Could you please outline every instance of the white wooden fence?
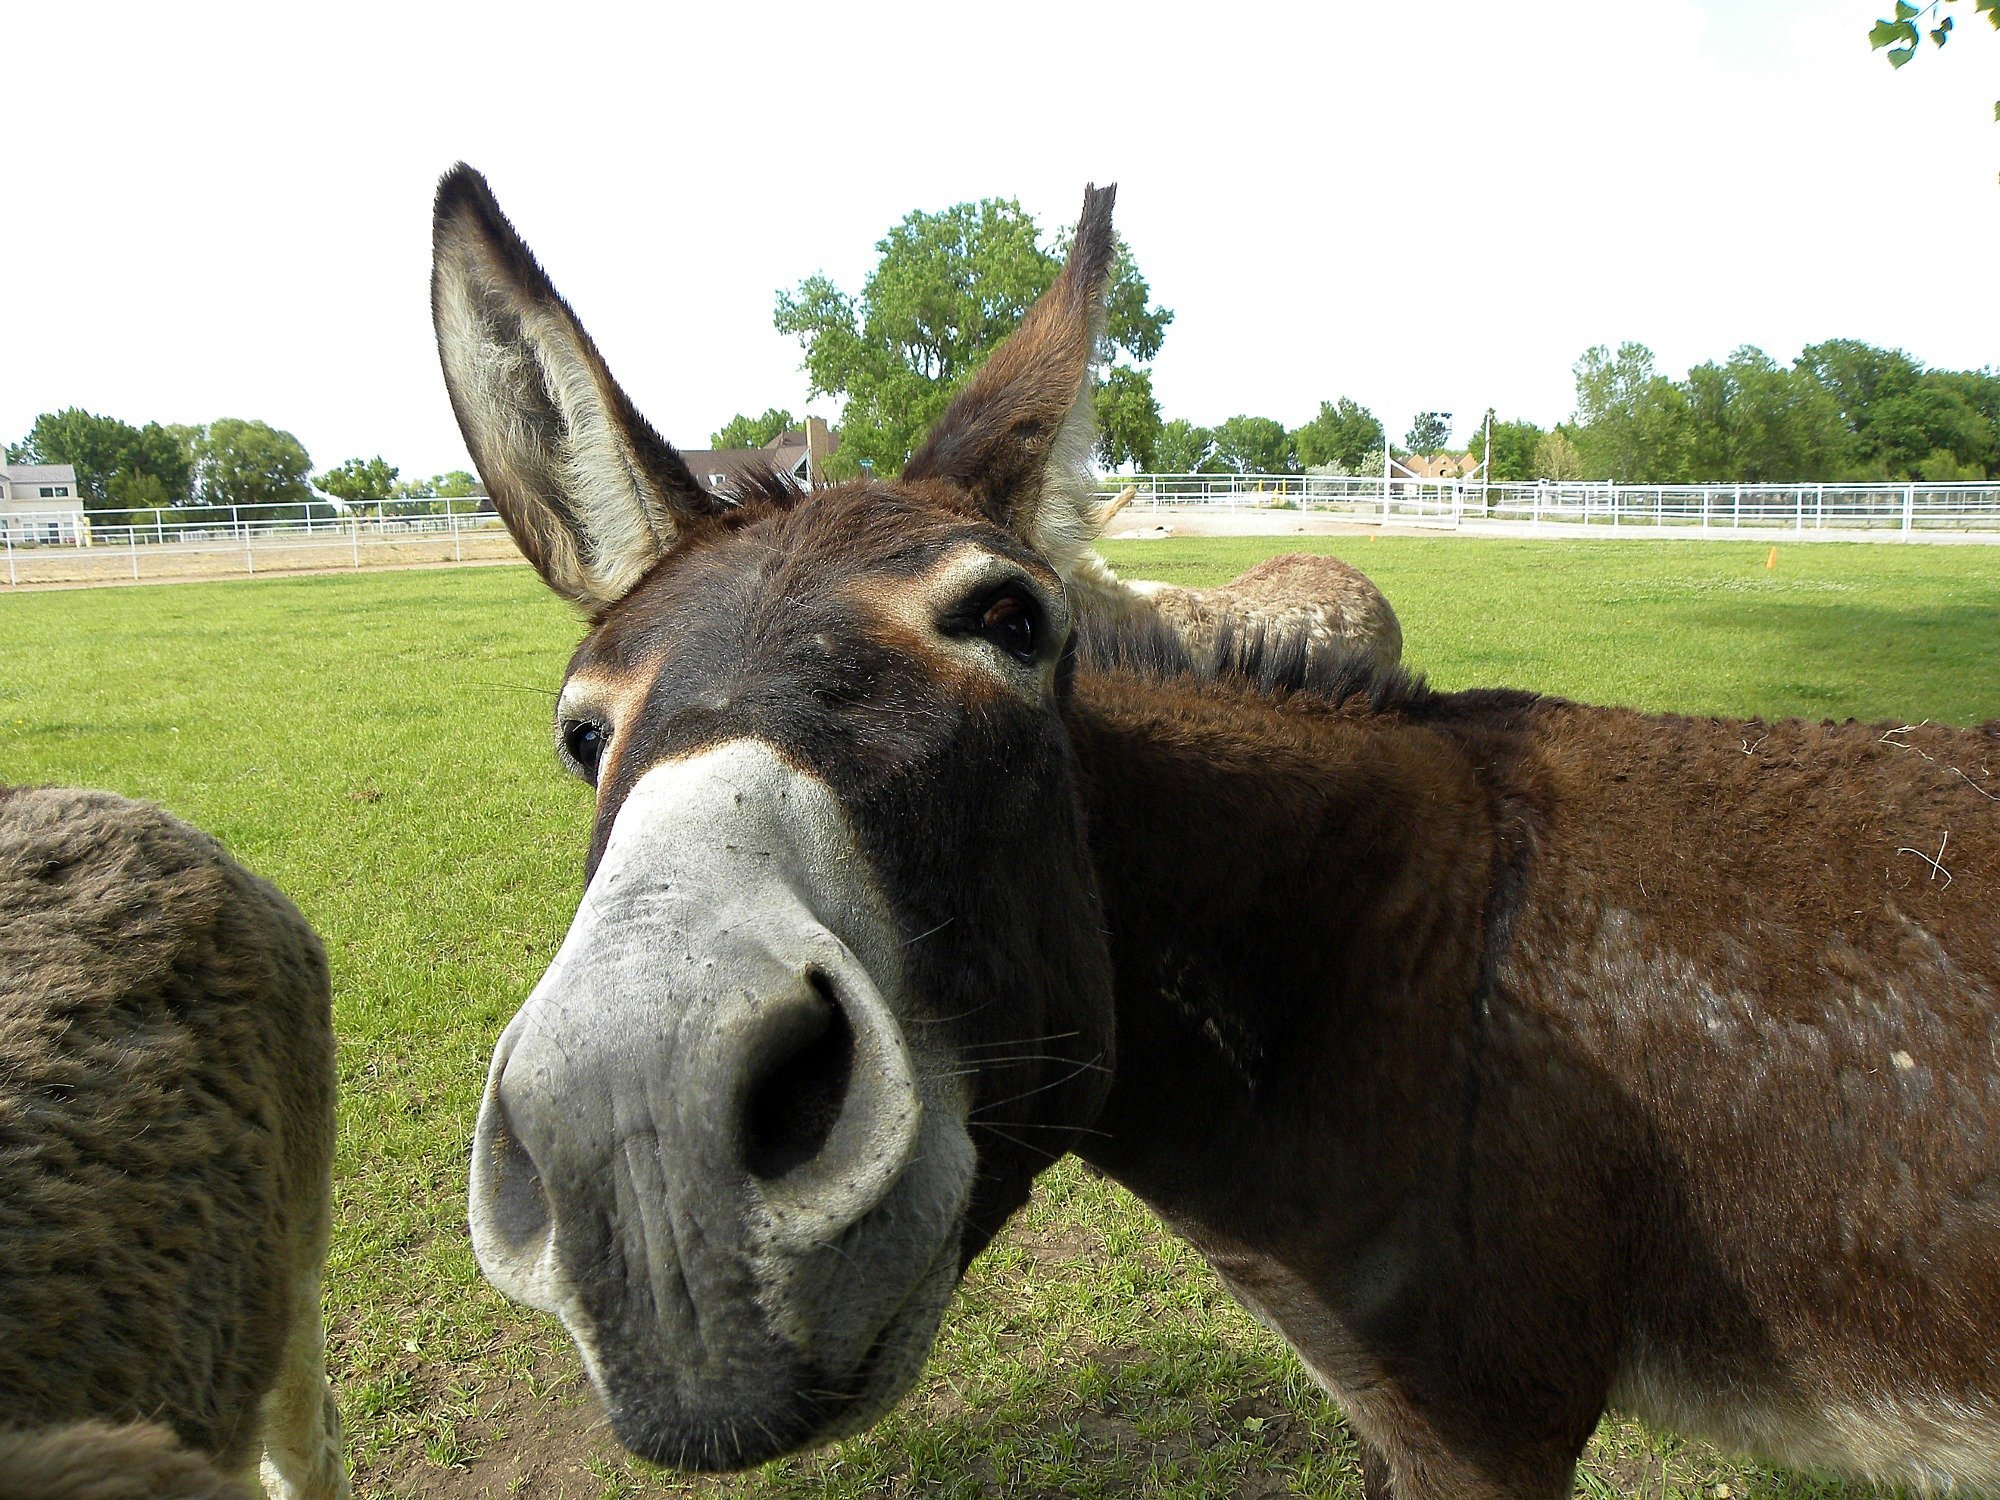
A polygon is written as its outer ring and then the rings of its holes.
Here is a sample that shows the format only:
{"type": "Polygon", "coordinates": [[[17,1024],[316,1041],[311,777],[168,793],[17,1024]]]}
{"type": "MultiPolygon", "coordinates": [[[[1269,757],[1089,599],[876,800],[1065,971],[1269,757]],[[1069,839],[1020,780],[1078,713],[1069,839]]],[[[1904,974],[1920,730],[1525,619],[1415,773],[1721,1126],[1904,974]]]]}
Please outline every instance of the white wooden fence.
{"type": "Polygon", "coordinates": [[[1800,534],[1893,534],[1908,541],[1977,535],[2000,541],[2000,482],[1805,484],[1616,485],[1605,483],[1492,483],[1464,480],[1303,475],[1164,474],[1104,477],[1100,485],[1107,493],[1135,485],[1137,508],[1201,507],[1298,509],[1334,514],[1354,522],[1451,528],[1494,525],[1575,536],[1584,528],[1656,531],[1692,536],[1780,530],[1800,534]]]}
{"type": "MultiPolygon", "coordinates": [[[[1568,536],[1634,532],[1692,537],[1783,532],[1801,536],[2000,540],[2000,482],[1657,486],[1304,475],[1148,474],[1102,478],[1105,493],[1136,486],[1136,509],[1268,509],[1314,511],[1357,523],[1568,536]]],[[[93,511],[80,531],[72,513],[13,512],[0,517],[0,552],[9,586],[51,577],[92,578],[207,575],[236,570],[359,567],[394,561],[444,562],[509,556],[512,544],[497,516],[476,499],[387,501],[339,512],[326,505],[215,508],[201,511],[93,511]],[[42,566],[58,552],[73,560],[60,572],[42,566]]]]}
{"type": "Polygon", "coordinates": [[[94,511],[82,531],[56,540],[37,512],[0,516],[0,544],[6,583],[184,576],[282,569],[360,567],[405,561],[446,562],[516,555],[500,518],[475,499],[390,501],[339,511],[324,504],[222,507],[197,510],[94,511]]]}

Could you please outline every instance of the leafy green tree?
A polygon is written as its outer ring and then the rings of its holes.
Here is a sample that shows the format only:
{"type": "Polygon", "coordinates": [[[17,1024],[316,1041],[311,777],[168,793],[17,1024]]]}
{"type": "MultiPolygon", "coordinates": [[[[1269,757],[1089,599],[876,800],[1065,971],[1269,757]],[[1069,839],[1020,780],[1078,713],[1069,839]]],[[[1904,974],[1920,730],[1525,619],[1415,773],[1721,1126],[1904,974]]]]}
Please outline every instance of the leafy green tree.
{"type": "Polygon", "coordinates": [[[1486,461],[1490,437],[1490,463],[1484,477],[1495,483],[1522,482],[1540,477],[1536,463],[1537,450],[1546,432],[1531,420],[1499,421],[1493,408],[1489,408],[1469,440],[1469,453],[1474,462],[1486,461]]]}
{"type": "Polygon", "coordinates": [[[2000,371],[1929,371],[1904,351],[1879,348],[1856,340],[1834,339],[1806,347],[1795,366],[1829,392],[1851,437],[1846,477],[1886,479],[1919,478],[1925,465],[1937,471],[1950,455],[1960,470],[1975,466],[1988,473],[2000,473],[2000,371]]]}
{"type": "Polygon", "coordinates": [[[1438,411],[1426,411],[1418,413],[1403,443],[1411,452],[1427,456],[1435,455],[1445,449],[1450,439],[1450,414],[1438,411]]]}
{"type": "Polygon", "coordinates": [[[226,418],[212,422],[197,441],[194,451],[196,497],[204,506],[217,507],[263,504],[304,504],[311,500],[307,482],[311,469],[310,458],[295,436],[260,421],[226,418]]]}
{"type": "Polygon", "coordinates": [[[1537,443],[1533,462],[1534,478],[1561,482],[1581,480],[1585,474],[1583,455],[1568,433],[1559,428],[1543,434],[1537,443]]]}
{"type": "Polygon", "coordinates": [[[1654,369],[1650,351],[1637,344],[1589,350],[1576,366],[1578,399],[1574,437],[1587,475],[1627,482],[1789,482],[1854,479],[1908,479],[1943,472],[1955,477],[2000,472],[2000,371],[1931,371],[1906,353],[1836,338],[1806,347],[1791,367],[1782,366],[1754,347],[1738,348],[1727,361],[1698,364],[1682,382],[1671,381],[1654,369]]]}
{"type": "Polygon", "coordinates": [[[1288,474],[1300,472],[1299,459],[1290,435],[1282,424],[1273,419],[1237,414],[1215,428],[1216,456],[1221,465],[1240,474],[1288,474]]]}
{"type": "Polygon", "coordinates": [[[171,493],[166,482],[157,473],[121,468],[112,474],[106,484],[110,505],[121,509],[132,510],[173,508],[185,501],[187,495],[171,493]]]}
{"type": "Polygon", "coordinates": [[[1835,394],[1803,367],[1780,367],[1759,349],[1745,345],[1724,364],[1706,363],[1691,370],[1683,389],[1683,429],[1677,449],[1682,469],[1673,478],[1689,481],[1791,482],[1846,475],[1853,462],[1854,441],[1835,394]]]}
{"type": "Polygon", "coordinates": [[[460,499],[483,495],[479,480],[470,471],[456,470],[433,476],[429,483],[434,494],[445,499],[460,499]]]}
{"type": "Polygon", "coordinates": [[[318,476],[315,482],[321,490],[351,504],[379,502],[399,497],[405,489],[397,484],[398,468],[387,464],[379,455],[371,459],[351,458],[340,465],[318,476]]]}
{"type": "Polygon", "coordinates": [[[1974,371],[1926,371],[1925,379],[1955,392],[1969,405],[1979,412],[2000,431],[2000,366],[1974,371]]]}
{"type": "MultiPolygon", "coordinates": [[[[480,494],[479,482],[470,472],[460,470],[392,484],[390,498],[407,501],[433,500],[447,502],[420,507],[423,513],[434,514],[457,512],[463,514],[475,510],[475,504],[463,503],[480,494]]],[[[379,476],[367,482],[370,490],[380,488],[379,476]]],[[[379,498],[371,494],[358,497],[362,501],[379,498]]],[[[319,488],[328,489],[322,481],[319,488]]],[[[347,499],[357,498],[341,495],[347,499]]]]}
{"type": "Polygon", "coordinates": [[[1673,483],[1682,476],[1686,423],[1686,396],[1682,389],[1655,369],[1653,352],[1643,344],[1627,341],[1614,353],[1602,345],[1588,350],[1575,365],[1577,407],[1573,439],[1585,472],[1592,478],[1629,483],[1673,483]]]}
{"type": "MultiPolygon", "coordinates": [[[[1128,244],[1119,236],[1105,291],[1107,358],[1120,351],[1134,362],[1145,364],[1157,357],[1174,316],[1172,310],[1150,302],[1150,287],[1134,260],[1128,244]]],[[[1050,282],[1068,255],[1070,237],[1067,230],[1058,237],[1050,282]]]]}
{"type": "Polygon", "coordinates": [[[6,450],[9,461],[73,465],[86,508],[170,506],[184,502],[189,491],[191,462],[187,449],[173,431],[153,422],[140,429],[115,418],[96,415],[76,407],[40,415],[26,438],[6,450]]]}
{"type": "Polygon", "coordinates": [[[1994,424],[1944,372],[1926,372],[1909,390],[1876,402],[1871,409],[1870,431],[1876,442],[1874,455],[1889,478],[1924,478],[1926,463],[1934,470],[1951,463],[1954,478],[1977,478],[2000,465],[1994,424]]]}
{"type": "Polygon", "coordinates": [[[769,408],[759,416],[739,414],[722,428],[711,435],[710,446],[716,449],[761,449],[774,438],[799,426],[788,409],[769,408]]]}
{"type": "Polygon", "coordinates": [[[1213,430],[1193,424],[1186,419],[1176,418],[1163,422],[1155,450],[1157,471],[1162,473],[1185,474],[1219,472],[1224,466],[1218,457],[1216,436],[1213,430]]]}
{"type": "Polygon", "coordinates": [[[1331,468],[1343,473],[1354,473],[1378,457],[1385,436],[1382,424],[1370,410],[1344,395],[1336,402],[1321,401],[1318,413],[1291,435],[1299,461],[1309,469],[1331,468]]]}
{"type": "Polygon", "coordinates": [[[1991,368],[1978,371],[1926,371],[1919,383],[1920,387],[1940,392],[1979,417],[1979,426],[1961,417],[1952,424],[1959,437],[1949,448],[1963,465],[1980,467],[1987,477],[2000,477],[2000,369],[1991,368]]]}
{"type": "Polygon", "coordinates": [[[1904,351],[1879,348],[1854,339],[1831,339],[1803,348],[1796,365],[1828,389],[1851,432],[1866,442],[1871,410],[1876,401],[1911,390],[1924,368],[1904,351]]]}
{"type": "MultiPolygon", "coordinates": [[[[877,244],[878,261],[855,296],[818,274],[777,295],[774,322],[780,332],[799,338],[814,393],[845,397],[842,446],[828,466],[837,473],[855,473],[866,460],[881,474],[896,473],[955,393],[1061,270],[1060,246],[1043,249],[1033,220],[1014,199],[990,199],[954,205],[938,213],[911,212],[877,244]]],[[[1122,243],[1107,292],[1106,352],[1142,364],[1156,355],[1173,314],[1149,302],[1150,291],[1122,243]]]]}
{"type": "Polygon", "coordinates": [[[1100,463],[1113,468],[1129,463],[1142,472],[1155,468],[1163,422],[1148,370],[1118,364],[1108,370],[1095,395],[1095,409],[1099,432],[1097,452],[1100,463]]]}
{"type": "Polygon", "coordinates": [[[120,464],[129,445],[138,436],[136,429],[118,419],[95,415],[77,407],[40,415],[22,442],[8,447],[8,459],[12,462],[73,465],[83,497],[89,502],[105,503],[107,481],[120,464]]]}
{"type": "Polygon", "coordinates": [[[1948,450],[1940,449],[1926,456],[1916,467],[1916,477],[1927,482],[1940,483],[1981,480],[1986,477],[1986,470],[1979,464],[1967,462],[1948,450]]]}

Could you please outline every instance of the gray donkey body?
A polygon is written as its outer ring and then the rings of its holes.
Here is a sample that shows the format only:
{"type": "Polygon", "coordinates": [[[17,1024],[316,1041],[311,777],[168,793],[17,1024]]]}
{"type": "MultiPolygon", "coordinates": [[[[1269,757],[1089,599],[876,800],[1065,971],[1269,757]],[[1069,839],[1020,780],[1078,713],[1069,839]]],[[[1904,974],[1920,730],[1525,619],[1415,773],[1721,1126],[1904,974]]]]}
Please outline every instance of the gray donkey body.
{"type": "Polygon", "coordinates": [[[334,1407],[325,1379],[318,1288],[328,1238],[335,1085],[328,971],[321,946],[304,918],[274,887],[240,868],[213,839],[154,808],[97,792],[0,789],[0,1494],[124,1494],[95,1470],[120,1469],[136,1494],[206,1493],[167,1476],[211,1466],[228,1488],[259,1475],[273,1496],[337,1497],[347,1492],[334,1407]],[[172,1431],[176,1445],[104,1424],[157,1423],[172,1431]]]}

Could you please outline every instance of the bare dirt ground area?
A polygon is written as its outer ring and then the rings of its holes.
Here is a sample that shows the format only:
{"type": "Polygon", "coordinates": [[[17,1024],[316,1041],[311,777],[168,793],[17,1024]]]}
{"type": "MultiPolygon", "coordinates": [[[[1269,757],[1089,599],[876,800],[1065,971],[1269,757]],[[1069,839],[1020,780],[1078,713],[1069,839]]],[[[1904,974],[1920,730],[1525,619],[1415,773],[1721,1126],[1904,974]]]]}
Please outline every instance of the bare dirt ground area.
{"type": "MultiPolygon", "coordinates": [[[[417,1404],[456,1396],[463,1412],[446,1440],[418,1432],[354,1465],[356,1494],[407,1500],[488,1500],[517,1495],[569,1500],[666,1492],[705,1498],[790,1493],[793,1485],[820,1488],[811,1470],[826,1457],[780,1465],[800,1470],[765,1487],[755,1477],[674,1475],[632,1458],[620,1449],[573,1353],[562,1341],[529,1336],[508,1343],[494,1358],[510,1375],[477,1392],[444,1390],[448,1374],[413,1357],[388,1387],[417,1404]]],[[[1330,1407],[1304,1421],[1277,1389],[1248,1392],[1184,1421],[1160,1422],[1153,1366],[1161,1353],[1139,1341],[1084,1336],[1039,1356],[1048,1386],[1062,1395],[1037,1399],[1024,1437],[1019,1413],[1008,1424],[1016,1441],[1051,1444],[1120,1476],[1195,1471],[1218,1444],[1254,1444],[1260,1472],[1240,1475],[1216,1493],[1232,1500],[1261,1500],[1298,1493],[1298,1472],[1353,1460],[1351,1436],[1330,1407]]],[[[1012,1279],[1069,1278],[1103,1252],[1096,1236],[1085,1231],[1047,1232],[1016,1224],[1004,1233],[1012,1279]]],[[[993,1424],[996,1415],[950,1380],[932,1381],[907,1406],[905,1416],[945,1436],[993,1424]]],[[[958,1490],[983,1495],[1069,1493],[1035,1486],[1002,1460],[955,1475],[958,1490]]],[[[915,1497],[930,1491],[926,1476],[917,1465],[882,1477],[879,1494],[915,1497]]],[[[1028,1334],[1003,1337],[1015,1359],[1033,1358],[1028,1334]]]]}

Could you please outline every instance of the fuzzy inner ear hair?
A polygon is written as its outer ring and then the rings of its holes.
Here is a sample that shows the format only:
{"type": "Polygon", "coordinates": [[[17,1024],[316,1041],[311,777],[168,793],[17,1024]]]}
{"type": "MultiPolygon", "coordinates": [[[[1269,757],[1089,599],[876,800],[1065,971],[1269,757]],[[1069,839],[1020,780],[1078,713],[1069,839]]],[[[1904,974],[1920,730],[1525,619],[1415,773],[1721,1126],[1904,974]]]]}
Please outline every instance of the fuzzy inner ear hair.
{"type": "Polygon", "coordinates": [[[643,418],[611,375],[594,343],[506,218],[481,174],[462,164],[446,175],[438,188],[433,227],[432,309],[441,362],[459,428],[497,510],[532,564],[552,589],[591,612],[600,612],[628,592],[672,543],[682,524],[722,508],[693,476],[678,452],[643,418]]]}

